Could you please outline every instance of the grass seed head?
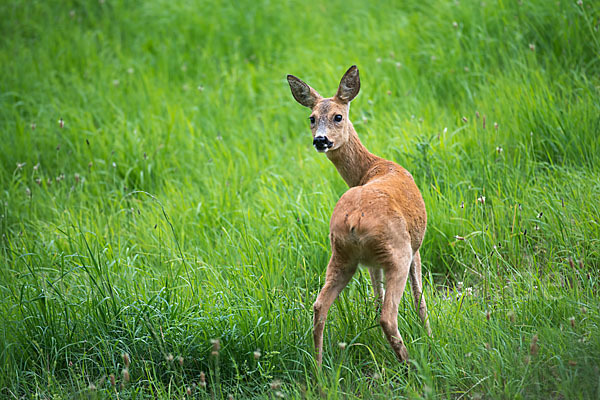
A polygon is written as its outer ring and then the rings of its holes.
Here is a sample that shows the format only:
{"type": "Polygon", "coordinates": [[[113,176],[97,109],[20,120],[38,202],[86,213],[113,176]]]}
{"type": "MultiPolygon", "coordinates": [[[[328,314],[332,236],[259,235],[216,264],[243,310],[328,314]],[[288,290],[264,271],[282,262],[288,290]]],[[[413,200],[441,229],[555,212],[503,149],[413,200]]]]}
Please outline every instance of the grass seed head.
{"type": "Polygon", "coordinates": [[[486,320],[489,321],[491,317],[491,313],[488,309],[486,312],[486,320]]]}
{"type": "Polygon", "coordinates": [[[253,354],[254,359],[257,360],[261,357],[261,353],[260,349],[258,349],[254,351],[253,354]]]}
{"type": "Polygon", "coordinates": [[[347,343],[345,342],[340,342],[339,341],[338,346],[341,350],[343,350],[347,347],[347,343]]]}
{"type": "Polygon", "coordinates": [[[511,323],[515,323],[516,319],[516,316],[514,312],[513,311],[509,311],[507,314],[508,317],[511,323]]]}
{"type": "Polygon", "coordinates": [[[192,391],[191,387],[188,386],[186,389],[186,392],[187,396],[191,396],[192,395],[192,391]]]}
{"type": "Polygon", "coordinates": [[[537,355],[538,351],[539,351],[538,338],[538,334],[534,334],[534,335],[532,338],[530,345],[530,354],[534,356],[537,355]]]}
{"type": "Polygon", "coordinates": [[[573,316],[569,318],[570,325],[571,325],[573,329],[575,326],[575,316],[574,318],[573,316]]]}
{"type": "Polygon", "coordinates": [[[169,362],[173,362],[174,358],[174,357],[170,352],[166,357],[166,361],[169,362]]]}
{"type": "Polygon", "coordinates": [[[111,373],[109,376],[109,380],[111,385],[114,386],[116,385],[116,380],[115,375],[111,373]]]}
{"type": "Polygon", "coordinates": [[[273,380],[270,384],[270,388],[273,390],[277,390],[281,388],[282,384],[282,382],[280,380],[276,379],[277,380],[273,380]]]}
{"type": "Polygon", "coordinates": [[[126,383],[130,381],[130,376],[129,372],[127,368],[124,368],[122,371],[122,377],[124,382],[126,383]]]}
{"type": "Polygon", "coordinates": [[[126,352],[122,353],[123,364],[128,368],[130,364],[131,361],[129,356],[128,353],[124,353],[126,352]]]}
{"type": "Polygon", "coordinates": [[[210,340],[212,347],[211,355],[216,356],[220,355],[219,354],[220,348],[220,340],[219,338],[215,338],[210,340]]]}
{"type": "Polygon", "coordinates": [[[180,367],[183,367],[184,362],[184,358],[182,356],[178,356],[177,358],[178,364],[179,362],[180,367]]]}
{"type": "Polygon", "coordinates": [[[63,119],[61,117],[58,121],[59,126],[60,128],[64,128],[64,124],[65,124],[63,119]]]}

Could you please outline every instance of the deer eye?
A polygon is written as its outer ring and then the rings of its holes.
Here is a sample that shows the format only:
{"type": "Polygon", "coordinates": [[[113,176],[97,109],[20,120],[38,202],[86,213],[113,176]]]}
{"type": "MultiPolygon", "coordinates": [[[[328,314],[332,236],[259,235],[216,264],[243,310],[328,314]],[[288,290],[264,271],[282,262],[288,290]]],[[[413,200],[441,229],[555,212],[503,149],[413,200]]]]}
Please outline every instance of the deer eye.
{"type": "Polygon", "coordinates": [[[342,115],[339,114],[335,115],[334,120],[334,121],[339,122],[342,120],[342,115]]]}
{"type": "Polygon", "coordinates": [[[311,124],[314,124],[315,122],[315,118],[314,116],[310,116],[309,119],[311,124]]]}

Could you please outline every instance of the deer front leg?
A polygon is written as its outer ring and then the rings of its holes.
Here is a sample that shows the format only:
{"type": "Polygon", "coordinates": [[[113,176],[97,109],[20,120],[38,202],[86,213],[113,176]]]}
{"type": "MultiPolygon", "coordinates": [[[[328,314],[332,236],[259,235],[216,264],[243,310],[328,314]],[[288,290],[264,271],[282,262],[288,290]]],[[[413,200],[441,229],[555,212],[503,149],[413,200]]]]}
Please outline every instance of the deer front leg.
{"type": "Polygon", "coordinates": [[[376,267],[369,267],[369,272],[373,289],[374,290],[375,300],[377,311],[379,314],[383,300],[384,296],[383,279],[383,269],[376,267]]]}
{"type": "Polygon", "coordinates": [[[385,272],[386,282],[386,290],[380,320],[380,324],[387,339],[399,360],[402,362],[408,361],[408,351],[399,332],[397,319],[399,303],[402,297],[406,284],[410,267],[412,255],[409,247],[408,249],[390,256],[389,260],[383,264],[385,272]]]}
{"type": "Polygon", "coordinates": [[[325,285],[320,292],[313,306],[314,314],[314,330],[313,332],[317,363],[320,367],[322,363],[323,347],[323,331],[328,311],[332,304],[339,294],[348,283],[356,271],[357,263],[344,260],[333,252],[327,268],[325,285]]]}
{"type": "Polygon", "coordinates": [[[422,283],[421,260],[419,251],[417,250],[414,255],[410,271],[411,283],[412,291],[415,303],[415,306],[420,318],[423,323],[428,335],[431,336],[432,334],[428,318],[428,314],[426,302],[423,293],[422,283]]]}

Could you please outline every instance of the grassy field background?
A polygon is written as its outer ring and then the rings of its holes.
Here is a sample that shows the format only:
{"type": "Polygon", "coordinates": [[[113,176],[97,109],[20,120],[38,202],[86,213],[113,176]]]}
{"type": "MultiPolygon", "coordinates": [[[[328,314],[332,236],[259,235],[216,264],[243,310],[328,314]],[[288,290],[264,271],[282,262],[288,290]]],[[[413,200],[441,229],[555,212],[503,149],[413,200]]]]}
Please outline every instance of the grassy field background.
{"type": "Polygon", "coordinates": [[[600,3],[591,1],[411,0],[401,2],[319,1],[116,1],[7,1],[0,3],[0,231],[0,396],[4,398],[387,398],[600,398],[600,3]],[[354,63],[361,71],[362,88],[350,115],[364,144],[373,152],[407,167],[422,190],[430,219],[422,253],[433,338],[427,337],[407,294],[400,307],[399,325],[412,358],[409,369],[399,366],[380,331],[367,272],[361,269],[333,306],[325,330],[324,368],[317,370],[312,351],[312,304],[321,286],[329,254],[328,221],[336,201],[347,188],[329,161],[312,149],[306,110],[292,99],[285,77],[289,72],[302,78],[324,95],[333,95],[344,71],[354,63]]]}

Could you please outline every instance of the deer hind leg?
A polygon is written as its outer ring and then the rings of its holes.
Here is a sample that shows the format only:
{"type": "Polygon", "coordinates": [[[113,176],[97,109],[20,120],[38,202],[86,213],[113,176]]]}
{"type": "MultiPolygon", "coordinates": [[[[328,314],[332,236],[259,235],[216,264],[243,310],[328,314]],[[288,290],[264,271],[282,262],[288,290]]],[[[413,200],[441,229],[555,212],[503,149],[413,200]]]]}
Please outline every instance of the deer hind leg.
{"type": "Polygon", "coordinates": [[[393,251],[382,264],[385,273],[386,283],[386,290],[380,320],[380,324],[387,339],[399,360],[403,362],[408,360],[408,352],[398,329],[398,324],[397,320],[399,303],[403,295],[408,277],[412,256],[412,251],[408,245],[404,249],[393,251]]]}
{"type": "Polygon", "coordinates": [[[330,260],[327,268],[325,285],[320,292],[313,306],[314,314],[314,328],[313,333],[317,362],[320,367],[323,353],[323,331],[328,311],[332,304],[339,294],[348,283],[356,271],[357,266],[357,262],[350,262],[339,257],[334,251],[330,260]]]}
{"type": "Polygon", "coordinates": [[[369,267],[369,271],[370,277],[374,292],[376,305],[378,312],[380,311],[384,296],[383,277],[383,271],[381,268],[373,267],[369,267]]]}
{"type": "Polygon", "coordinates": [[[415,306],[420,318],[423,323],[428,335],[431,336],[432,334],[428,318],[427,308],[425,299],[423,295],[421,264],[420,252],[417,250],[414,254],[410,271],[410,276],[412,291],[415,303],[415,306]]]}

